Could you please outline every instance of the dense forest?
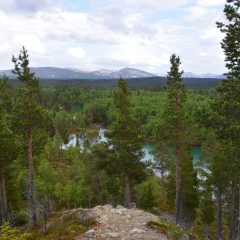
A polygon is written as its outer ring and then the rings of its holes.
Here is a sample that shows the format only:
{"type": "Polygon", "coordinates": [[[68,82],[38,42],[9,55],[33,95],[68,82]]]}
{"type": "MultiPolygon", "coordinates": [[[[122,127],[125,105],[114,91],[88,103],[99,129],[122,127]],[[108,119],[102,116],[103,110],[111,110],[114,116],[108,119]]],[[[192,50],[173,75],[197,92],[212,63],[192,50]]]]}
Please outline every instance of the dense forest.
{"type": "MultiPolygon", "coordinates": [[[[19,84],[14,84],[5,76],[0,81],[0,189],[2,234],[17,231],[14,227],[45,225],[52,213],[63,209],[80,208],[90,208],[108,203],[114,206],[120,204],[130,209],[133,205],[146,210],[163,213],[171,218],[173,222],[194,232],[199,239],[234,240],[240,239],[240,119],[240,50],[239,46],[240,32],[239,26],[240,20],[239,8],[240,4],[238,0],[228,0],[224,10],[228,23],[217,23],[218,27],[225,35],[221,45],[224,50],[227,70],[226,77],[215,89],[215,82],[208,82],[207,88],[203,86],[192,87],[183,80],[180,57],[173,54],[170,59],[170,67],[166,80],[159,86],[154,85],[154,78],[148,86],[145,80],[139,85],[120,79],[107,88],[92,86],[42,84],[30,70],[28,52],[24,47],[18,56],[12,58],[16,77],[19,84]],[[155,159],[147,159],[143,144],[151,144],[152,148],[150,153],[155,159]],[[194,146],[200,150],[200,158],[195,161],[191,150],[194,146]]],[[[18,238],[5,238],[0,235],[0,239],[32,239],[28,234],[20,234],[18,238]]]]}
{"type": "MultiPolygon", "coordinates": [[[[95,80],[91,79],[79,79],[75,80],[69,79],[61,79],[57,80],[49,79],[42,79],[44,80],[39,79],[41,87],[66,87],[70,86],[71,87],[76,86],[84,88],[100,88],[100,89],[117,87],[118,79],[99,79],[95,80]]],[[[166,85],[167,79],[166,77],[148,77],[146,78],[135,78],[125,79],[129,88],[136,89],[149,89],[153,90],[162,89],[166,85]]],[[[186,78],[182,80],[189,88],[200,91],[216,87],[221,83],[221,79],[213,78],[186,78]]],[[[8,81],[13,85],[21,85],[18,81],[11,79],[8,81]]]]}

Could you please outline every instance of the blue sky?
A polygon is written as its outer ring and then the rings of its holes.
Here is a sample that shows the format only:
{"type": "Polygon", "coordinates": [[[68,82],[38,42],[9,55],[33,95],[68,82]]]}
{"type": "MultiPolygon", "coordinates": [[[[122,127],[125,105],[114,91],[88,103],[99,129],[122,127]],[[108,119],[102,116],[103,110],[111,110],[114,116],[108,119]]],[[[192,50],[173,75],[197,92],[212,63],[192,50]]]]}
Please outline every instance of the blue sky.
{"type": "Polygon", "coordinates": [[[151,72],[165,74],[169,68],[169,58],[172,53],[178,54],[183,62],[182,66],[185,72],[204,73],[221,73],[225,71],[224,56],[220,46],[220,42],[223,36],[216,27],[215,21],[224,21],[223,11],[225,0],[131,0],[43,0],[39,1],[33,0],[0,0],[0,28],[1,32],[0,43],[0,69],[12,68],[11,55],[17,54],[23,45],[29,50],[31,66],[49,66],[100,69],[119,69],[125,67],[139,68],[151,72]]]}

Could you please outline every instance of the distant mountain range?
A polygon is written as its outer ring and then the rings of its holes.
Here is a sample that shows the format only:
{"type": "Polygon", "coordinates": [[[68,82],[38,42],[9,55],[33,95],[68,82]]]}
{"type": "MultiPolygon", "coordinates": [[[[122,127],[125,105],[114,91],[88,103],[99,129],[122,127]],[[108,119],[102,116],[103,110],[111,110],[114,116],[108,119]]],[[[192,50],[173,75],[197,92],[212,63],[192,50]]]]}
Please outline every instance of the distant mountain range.
{"type": "Polygon", "coordinates": [[[186,78],[212,78],[223,79],[226,77],[222,74],[220,75],[218,74],[213,74],[209,73],[203,74],[197,74],[189,72],[184,72],[183,77],[186,78]]]}
{"type": "MultiPolygon", "coordinates": [[[[45,67],[31,67],[31,71],[35,72],[37,77],[41,79],[116,79],[121,77],[130,79],[131,78],[142,78],[155,77],[159,75],[153,74],[145,71],[133,68],[125,68],[118,70],[111,70],[105,69],[95,70],[83,69],[67,68],[45,67]]],[[[200,75],[188,72],[183,74],[183,78],[217,78],[221,79],[225,76],[214,74],[204,74],[200,75]]],[[[10,78],[15,78],[15,76],[12,72],[12,70],[0,70],[0,77],[4,75],[4,74],[10,78]]]]}

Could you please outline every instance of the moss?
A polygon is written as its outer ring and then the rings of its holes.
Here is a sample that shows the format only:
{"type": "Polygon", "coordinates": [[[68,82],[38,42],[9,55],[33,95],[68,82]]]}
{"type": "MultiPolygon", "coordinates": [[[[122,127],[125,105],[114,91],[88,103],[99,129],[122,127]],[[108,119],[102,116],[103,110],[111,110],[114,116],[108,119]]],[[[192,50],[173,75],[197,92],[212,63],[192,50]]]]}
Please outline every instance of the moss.
{"type": "Polygon", "coordinates": [[[149,227],[158,231],[163,234],[167,235],[169,240],[179,240],[186,235],[188,236],[190,240],[198,240],[198,237],[190,231],[184,229],[161,218],[160,217],[159,222],[157,222],[151,221],[147,223],[148,227],[149,227]]]}
{"type": "Polygon", "coordinates": [[[61,240],[63,239],[74,240],[76,236],[77,236],[87,231],[92,225],[96,224],[95,220],[93,219],[84,220],[84,221],[78,218],[74,215],[65,216],[63,219],[59,218],[59,214],[57,214],[57,215],[50,218],[54,221],[49,223],[48,232],[44,233],[42,228],[38,228],[32,229],[32,231],[31,240],[36,240],[34,239],[43,240],[51,240],[56,239],[61,240]]]}

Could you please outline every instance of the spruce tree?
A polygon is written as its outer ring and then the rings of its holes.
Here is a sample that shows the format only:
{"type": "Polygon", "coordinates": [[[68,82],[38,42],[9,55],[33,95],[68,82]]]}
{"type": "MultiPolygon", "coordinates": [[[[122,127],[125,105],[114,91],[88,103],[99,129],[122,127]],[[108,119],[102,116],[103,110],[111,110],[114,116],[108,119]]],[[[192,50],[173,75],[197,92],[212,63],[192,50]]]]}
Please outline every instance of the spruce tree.
{"type": "Polygon", "coordinates": [[[34,177],[33,154],[33,138],[34,130],[42,126],[43,123],[46,116],[46,113],[42,107],[38,104],[37,99],[38,94],[40,89],[38,80],[35,76],[35,74],[30,71],[29,64],[29,57],[26,49],[23,47],[19,54],[18,58],[12,56],[12,61],[14,64],[14,68],[13,72],[16,76],[18,80],[22,83],[22,87],[18,90],[18,95],[14,102],[14,107],[15,122],[16,128],[23,136],[27,138],[28,160],[28,172],[29,196],[30,218],[30,222],[32,225],[36,225],[37,216],[36,209],[36,204],[34,184],[34,177]]]}
{"type": "Polygon", "coordinates": [[[121,78],[118,83],[118,90],[114,94],[114,101],[117,114],[116,120],[113,125],[113,131],[111,137],[110,146],[111,144],[114,152],[115,152],[114,159],[117,169],[117,170],[120,175],[124,185],[124,204],[126,207],[130,207],[131,199],[131,186],[135,181],[139,182],[144,179],[145,175],[146,163],[142,162],[141,160],[144,154],[142,150],[141,144],[139,140],[135,123],[130,113],[130,105],[129,92],[127,88],[126,81],[121,78]]]}

